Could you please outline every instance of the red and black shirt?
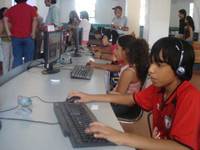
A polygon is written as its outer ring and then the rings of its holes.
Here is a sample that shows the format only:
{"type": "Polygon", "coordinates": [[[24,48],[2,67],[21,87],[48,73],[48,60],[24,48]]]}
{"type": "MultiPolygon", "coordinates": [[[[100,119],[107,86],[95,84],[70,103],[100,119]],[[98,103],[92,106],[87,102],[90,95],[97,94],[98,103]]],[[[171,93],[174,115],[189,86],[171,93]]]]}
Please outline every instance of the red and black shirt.
{"type": "Polygon", "coordinates": [[[165,139],[170,139],[174,140],[195,150],[200,150],[200,94],[198,90],[190,83],[188,81],[184,81],[171,95],[168,99],[164,101],[164,92],[159,88],[152,85],[143,91],[139,92],[134,95],[135,102],[144,109],[152,112],[153,116],[153,128],[157,127],[160,133],[160,138],[165,139]]]}

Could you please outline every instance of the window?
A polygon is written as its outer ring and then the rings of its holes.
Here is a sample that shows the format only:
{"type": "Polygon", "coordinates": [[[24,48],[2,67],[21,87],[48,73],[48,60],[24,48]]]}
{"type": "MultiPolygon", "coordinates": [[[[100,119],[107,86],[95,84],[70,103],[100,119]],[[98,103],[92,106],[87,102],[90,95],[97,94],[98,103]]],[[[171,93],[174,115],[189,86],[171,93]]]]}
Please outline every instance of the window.
{"type": "Polygon", "coordinates": [[[144,26],[145,24],[145,0],[141,0],[140,13],[140,21],[139,22],[140,26],[144,26]]]}
{"type": "Polygon", "coordinates": [[[192,18],[193,17],[194,11],[194,4],[195,3],[191,2],[189,8],[189,14],[192,18]]]}
{"type": "Polygon", "coordinates": [[[81,11],[87,11],[89,15],[90,21],[91,22],[95,22],[95,8],[96,0],[75,0],[75,8],[78,14],[80,14],[81,11]]]}

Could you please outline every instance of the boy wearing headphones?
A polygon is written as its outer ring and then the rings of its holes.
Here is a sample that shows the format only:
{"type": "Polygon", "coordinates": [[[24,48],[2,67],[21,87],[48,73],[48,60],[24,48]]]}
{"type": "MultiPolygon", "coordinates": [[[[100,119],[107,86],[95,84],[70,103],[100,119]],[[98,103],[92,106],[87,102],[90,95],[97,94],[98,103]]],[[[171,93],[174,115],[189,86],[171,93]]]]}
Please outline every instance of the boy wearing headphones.
{"type": "Polygon", "coordinates": [[[140,106],[145,110],[152,112],[153,116],[153,137],[151,138],[141,136],[134,134],[125,133],[118,131],[98,122],[91,123],[89,127],[86,129],[86,133],[93,134],[97,138],[103,138],[120,145],[125,145],[140,149],[178,150],[189,150],[187,149],[199,150],[200,146],[200,108],[199,110],[200,102],[200,96],[199,92],[189,81],[192,76],[192,69],[194,61],[194,54],[192,46],[185,41],[170,37],[166,37],[159,40],[153,45],[150,56],[150,61],[151,63],[148,72],[153,84],[142,91],[132,95],[112,95],[105,97],[101,95],[93,95],[77,92],[71,93],[71,95],[75,95],[80,97],[79,102],[104,101],[121,104],[128,105],[138,104],[140,106]]]}

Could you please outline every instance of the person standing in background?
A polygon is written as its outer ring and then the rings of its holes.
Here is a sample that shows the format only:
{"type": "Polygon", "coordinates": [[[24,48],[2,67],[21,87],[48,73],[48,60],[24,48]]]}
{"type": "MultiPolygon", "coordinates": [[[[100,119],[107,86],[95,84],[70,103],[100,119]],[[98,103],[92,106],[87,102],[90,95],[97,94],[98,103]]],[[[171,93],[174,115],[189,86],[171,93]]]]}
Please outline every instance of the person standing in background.
{"type": "Polygon", "coordinates": [[[12,67],[12,59],[13,61],[12,48],[11,40],[8,36],[6,32],[5,25],[3,19],[5,14],[8,9],[7,7],[4,7],[0,9],[0,33],[1,43],[0,43],[2,51],[2,55],[3,69],[3,74],[6,74],[12,67]]]}
{"type": "Polygon", "coordinates": [[[60,25],[59,10],[56,5],[57,1],[55,0],[44,0],[44,2],[47,8],[48,6],[49,8],[45,23],[46,25],[51,24],[55,25],[56,26],[60,26],[60,25]]]}
{"type": "Polygon", "coordinates": [[[78,15],[76,11],[75,10],[71,10],[73,11],[70,11],[69,16],[69,20],[67,24],[67,30],[69,35],[68,36],[68,45],[72,45],[72,43],[75,38],[76,32],[75,32],[78,27],[80,23],[80,20],[78,15]]]}
{"type": "Polygon", "coordinates": [[[112,19],[112,28],[116,30],[118,33],[119,34],[126,34],[129,29],[127,25],[128,24],[128,20],[126,16],[122,16],[122,8],[121,6],[117,6],[113,8],[115,17],[112,19]]]}
{"type": "Polygon", "coordinates": [[[187,16],[185,20],[186,26],[185,24],[184,33],[184,37],[183,37],[186,41],[191,42],[193,41],[193,34],[195,29],[194,22],[191,16],[187,16]]]}
{"type": "Polygon", "coordinates": [[[178,38],[183,38],[185,28],[186,24],[185,22],[186,14],[187,14],[185,9],[181,9],[178,11],[179,23],[179,33],[178,38]]]}
{"type": "Polygon", "coordinates": [[[91,27],[91,25],[89,21],[89,16],[87,11],[81,11],[80,14],[81,21],[79,25],[80,28],[83,28],[82,39],[81,44],[83,45],[87,45],[89,40],[89,34],[91,27]]]}
{"type": "Polygon", "coordinates": [[[114,11],[114,15],[116,16],[112,19],[112,28],[111,32],[112,40],[112,44],[116,43],[116,40],[117,42],[119,36],[122,35],[128,34],[128,31],[129,29],[127,25],[128,24],[128,20],[126,16],[122,16],[122,8],[121,6],[117,6],[111,9],[115,10],[114,11]]]}
{"type": "Polygon", "coordinates": [[[37,59],[41,57],[41,47],[43,38],[42,35],[43,18],[38,14],[38,10],[37,6],[33,6],[36,11],[37,15],[37,23],[38,21],[36,29],[36,33],[35,36],[36,34],[35,43],[35,48],[34,59],[37,59]]]}
{"type": "Polygon", "coordinates": [[[24,57],[24,62],[27,62],[32,60],[33,59],[34,49],[34,44],[35,34],[37,23],[37,15],[35,9],[31,6],[27,4],[27,0],[14,0],[17,4],[6,11],[4,19],[6,29],[8,36],[10,36],[12,41],[13,51],[14,60],[13,63],[13,68],[18,66],[22,64],[23,63],[23,59],[24,57]],[[10,23],[11,27],[9,29],[9,25],[10,23]]]}

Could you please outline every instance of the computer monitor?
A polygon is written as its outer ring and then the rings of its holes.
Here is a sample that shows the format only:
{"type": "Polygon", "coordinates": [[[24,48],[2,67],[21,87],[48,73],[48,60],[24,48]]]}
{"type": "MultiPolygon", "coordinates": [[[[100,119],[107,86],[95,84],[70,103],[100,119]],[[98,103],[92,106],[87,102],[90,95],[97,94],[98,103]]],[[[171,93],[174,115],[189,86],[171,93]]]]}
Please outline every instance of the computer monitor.
{"type": "Polygon", "coordinates": [[[60,57],[62,41],[63,31],[61,30],[58,30],[56,31],[49,32],[47,31],[44,32],[44,54],[45,66],[43,67],[47,68],[41,72],[44,74],[51,74],[56,73],[60,71],[58,68],[54,68],[53,65],[59,58],[60,57]]]}
{"type": "Polygon", "coordinates": [[[82,39],[83,28],[80,28],[78,27],[74,29],[73,37],[74,43],[74,53],[72,53],[72,57],[79,57],[82,55],[77,51],[79,51],[82,39]]]}

